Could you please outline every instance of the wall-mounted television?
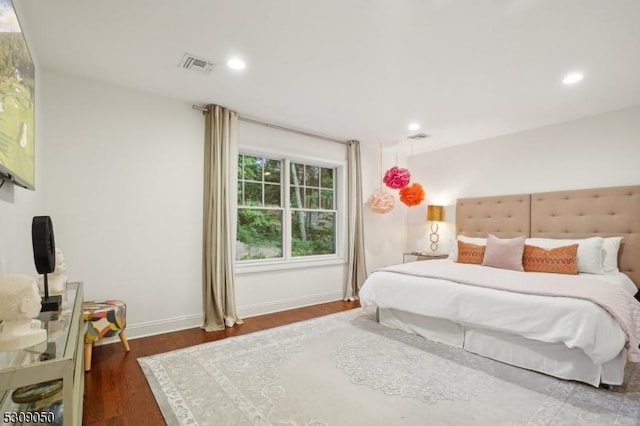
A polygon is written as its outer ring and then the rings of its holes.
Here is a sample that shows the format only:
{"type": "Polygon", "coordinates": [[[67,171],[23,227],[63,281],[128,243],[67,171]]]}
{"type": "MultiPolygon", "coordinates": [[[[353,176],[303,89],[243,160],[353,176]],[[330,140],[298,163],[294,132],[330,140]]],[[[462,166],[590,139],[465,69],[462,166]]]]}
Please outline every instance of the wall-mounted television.
{"type": "Polygon", "coordinates": [[[0,178],[29,189],[35,189],[35,139],[34,135],[35,113],[35,68],[11,1],[7,0],[0,0],[0,178]]]}

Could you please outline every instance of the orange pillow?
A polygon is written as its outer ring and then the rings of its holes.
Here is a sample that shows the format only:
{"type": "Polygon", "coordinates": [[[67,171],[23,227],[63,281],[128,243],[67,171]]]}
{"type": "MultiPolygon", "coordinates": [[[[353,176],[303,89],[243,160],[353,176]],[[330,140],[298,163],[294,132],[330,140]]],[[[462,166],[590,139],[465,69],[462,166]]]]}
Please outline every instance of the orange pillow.
{"type": "Polygon", "coordinates": [[[483,260],[486,246],[482,245],[477,245],[460,241],[457,241],[458,247],[458,256],[457,261],[458,263],[481,264],[483,260]]]}
{"type": "Polygon", "coordinates": [[[578,274],[577,255],[578,244],[574,244],[551,249],[544,249],[536,246],[524,245],[523,262],[523,267],[526,272],[541,272],[567,274],[578,274]]]}

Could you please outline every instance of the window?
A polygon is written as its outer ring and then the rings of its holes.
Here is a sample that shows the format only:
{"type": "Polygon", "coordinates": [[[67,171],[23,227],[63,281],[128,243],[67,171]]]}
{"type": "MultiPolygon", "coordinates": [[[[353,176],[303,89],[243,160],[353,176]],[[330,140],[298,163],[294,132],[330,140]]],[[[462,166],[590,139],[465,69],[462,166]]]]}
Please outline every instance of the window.
{"type": "Polygon", "coordinates": [[[238,158],[238,208],[237,229],[236,260],[242,260],[276,258],[283,258],[283,215],[284,211],[282,200],[282,161],[240,154],[238,158]]]}
{"type": "Polygon", "coordinates": [[[292,257],[325,254],[334,254],[336,250],[336,222],[334,176],[334,169],[312,165],[290,162],[290,210],[292,227],[291,231],[292,257]]]}
{"type": "Polygon", "coordinates": [[[307,258],[311,256],[337,255],[338,216],[336,191],[337,185],[337,167],[309,163],[284,159],[277,159],[241,153],[238,157],[238,196],[236,261],[248,261],[261,259],[286,260],[307,258]]]}

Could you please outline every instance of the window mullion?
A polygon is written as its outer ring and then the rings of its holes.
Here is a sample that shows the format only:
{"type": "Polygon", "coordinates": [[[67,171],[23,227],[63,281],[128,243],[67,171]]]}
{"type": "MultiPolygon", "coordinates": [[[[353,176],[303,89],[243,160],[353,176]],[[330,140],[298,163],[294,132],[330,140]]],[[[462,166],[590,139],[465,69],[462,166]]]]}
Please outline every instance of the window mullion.
{"type": "Polygon", "coordinates": [[[263,159],[261,170],[261,176],[260,180],[261,186],[261,201],[263,206],[265,206],[265,189],[266,191],[265,182],[265,177],[264,172],[265,174],[265,167],[266,161],[267,160],[263,159]]]}
{"type": "Polygon", "coordinates": [[[289,261],[292,257],[291,252],[292,247],[291,238],[291,230],[292,222],[291,218],[290,187],[290,162],[287,158],[283,160],[284,168],[284,173],[280,173],[283,180],[282,185],[282,189],[284,193],[284,197],[281,198],[284,200],[284,222],[283,226],[284,252],[284,258],[289,261]]]}

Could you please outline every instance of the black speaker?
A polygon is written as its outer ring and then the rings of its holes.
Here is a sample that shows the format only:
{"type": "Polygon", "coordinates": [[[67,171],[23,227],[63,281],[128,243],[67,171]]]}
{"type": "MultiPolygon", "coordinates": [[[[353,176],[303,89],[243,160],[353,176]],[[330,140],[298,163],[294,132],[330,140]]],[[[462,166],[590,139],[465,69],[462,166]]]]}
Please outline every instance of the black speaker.
{"type": "Polygon", "coordinates": [[[50,216],[35,216],[32,222],[32,241],[34,256],[34,260],[37,272],[44,275],[44,288],[45,294],[42,300],[42,312],[51,311],[59,311],[62,298],[60,295],[53,296],[49,296],[48,281],[47,274],[55,271],[55,242],[52,222],[50,216]]]}

